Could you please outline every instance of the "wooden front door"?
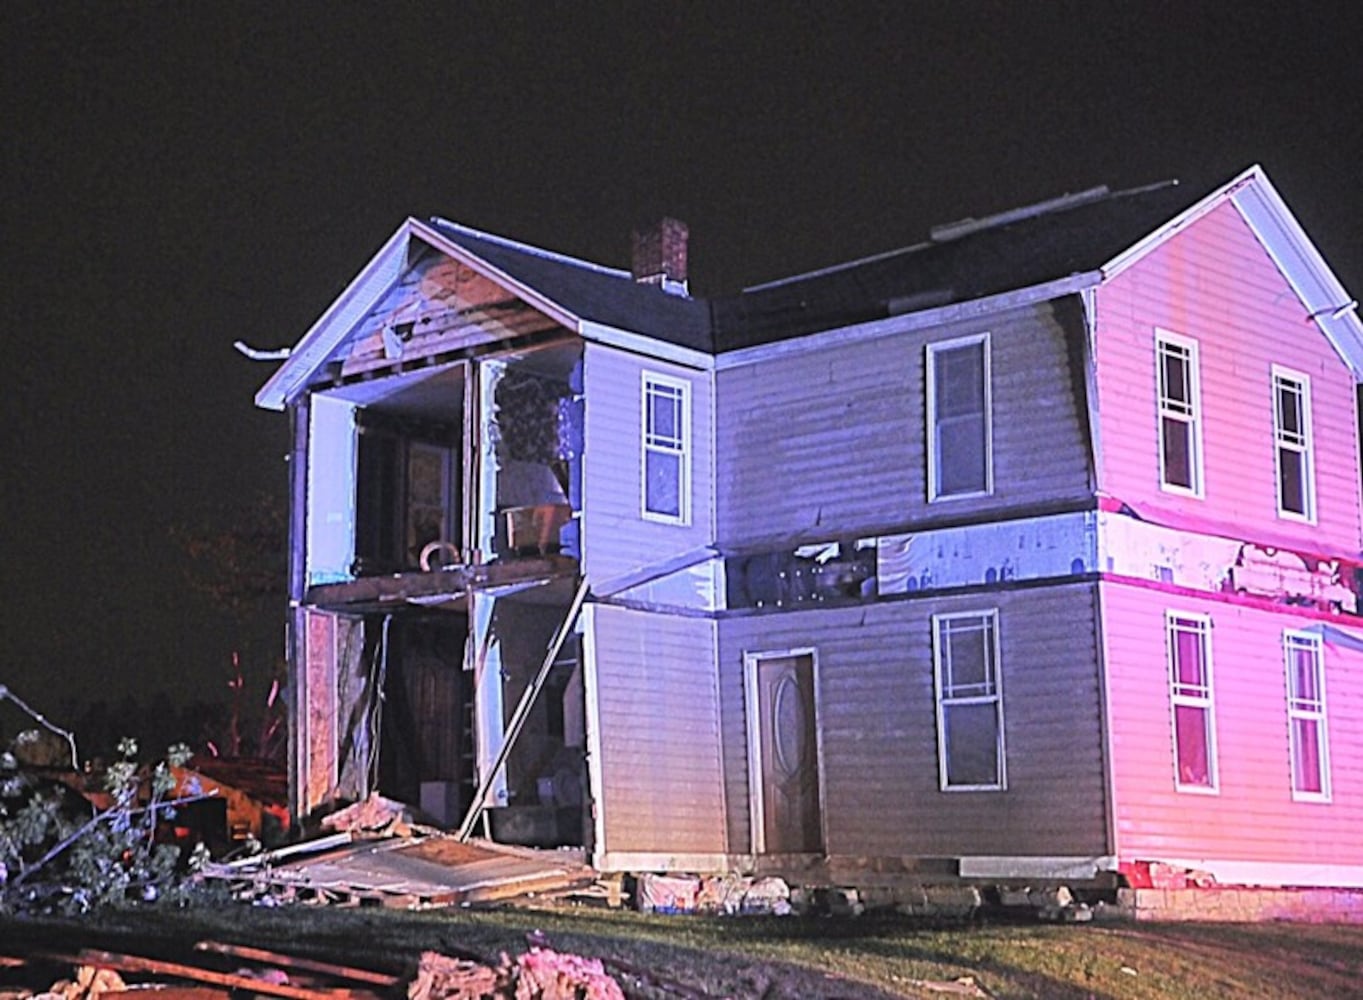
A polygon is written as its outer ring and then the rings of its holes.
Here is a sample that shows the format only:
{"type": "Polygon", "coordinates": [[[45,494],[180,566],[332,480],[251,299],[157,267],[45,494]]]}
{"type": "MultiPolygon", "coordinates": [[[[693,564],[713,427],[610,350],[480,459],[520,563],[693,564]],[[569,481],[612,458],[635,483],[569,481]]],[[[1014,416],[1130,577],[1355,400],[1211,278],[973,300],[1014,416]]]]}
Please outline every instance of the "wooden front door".
{"type": "Polygon", "coordinates": [[[810,853],[823,851],[814,691],[814,660],[812,652],[773,656],[757,656],[750,658],[750,694],[754,696],[756,728],[754,743],[758,792],[753,803],[759,807],[761,837],[757,839],[756,850],[766,853],[810,853]]]}

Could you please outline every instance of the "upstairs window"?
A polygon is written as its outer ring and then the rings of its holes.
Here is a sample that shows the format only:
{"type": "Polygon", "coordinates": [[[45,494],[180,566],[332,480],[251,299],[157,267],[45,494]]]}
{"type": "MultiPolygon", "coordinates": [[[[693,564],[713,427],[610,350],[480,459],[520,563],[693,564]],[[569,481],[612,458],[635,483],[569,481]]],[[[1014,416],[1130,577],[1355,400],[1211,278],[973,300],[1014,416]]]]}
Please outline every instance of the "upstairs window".
{"type": "Polygon", "coordinates": [[[1277,478],[1277,509],[1281,517],[1314,521],[1314,483],[1310,407],[1310,384],[1307,376],[1274,366],[1272,373],[1274,418],[1275,459],[1277,478]]]}
{"type": "Polygon", "coordinates": [[[929,500],[988,494],[992,491],[992,459],[989,337],[985,334],[971,338],[926,345],[929,500]]]}
{"type": "Polygon", "coordinates": [[[1181,791],[1213,792],[1217,790],[1217,775],[1210,638],[1210,620],[1204,615],[1167,612],[1167,645],[1173,726],[1176,787],[1181,791]]]}
{"type": "Polygon", "coordinates": [[[689,524],[690,434],[690,383],[655,373],[644,372],[643,377],[642,460],[643,470],[643,518],[677,524],[689,524]]]}
{"type": "Polygon", "coordinates": [[[1290,753],[1293,798],[1328,802],[1330,796],[1322,640],[1319,635],[1287,631],[1284,636],[1286,662],[1290,753]]]}
{"type": "Polygon", "coordinates": [[[1199,497],[1203,495],[1200,386],[1197,342],[1165,331],[1157,331],[1156,344],[1158,392],[1160,471],[1162,489],[1199,497]]]}
{"type": "Polygon", "coordinates": [[[1003,711],[999,665],[997,610],[973,613],[933,616],[940,788],[944,790],[1002,790],[1005,786],[1003,711]]]}

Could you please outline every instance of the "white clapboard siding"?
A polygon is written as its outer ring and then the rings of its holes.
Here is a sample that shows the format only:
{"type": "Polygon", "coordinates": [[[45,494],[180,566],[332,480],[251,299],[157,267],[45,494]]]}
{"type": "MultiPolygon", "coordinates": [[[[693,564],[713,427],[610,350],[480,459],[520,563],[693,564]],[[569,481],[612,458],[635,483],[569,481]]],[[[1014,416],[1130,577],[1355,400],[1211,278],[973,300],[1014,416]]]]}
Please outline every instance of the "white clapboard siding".
{"type": "Polygon", "coordinates": [[[712,406],[711,374],[652,359],[590,342],[584,352],[585,424],[583,462],[583,559],[585,575],[597,590],[615,579],[655,567],[713,542],[712,406]],[[691,523],[682,525],[646,520],[642,515],[642,373],[648,371],[690,383],[691,443],[691,523]]]}
{"type": "Polygon", "coordinates": [[[802,611],[730,619],[720,622],[719,663],[730,843],[740,848],[749,843],[747,741],[743,681],[745,653],[810,647],[816,650],[827,851],[833,855],[890,856],[1035,855],[1098,855],[1106,853],[1106,820],[1093,584],[1082,583],[835,609],[802,611]],[[930,616],[936,613],[998,609],[1003,687],[1008,790],[981,793],[939,790],[930,616]]]}
{"type": "Polygon", "coordinates": [[[1083,336],[1080,314],[1073,300],[1059,300],[938,327],[785,355],[720,371],[716,375],[717,450],[722,464],[716,499],[720,543],[738,547],[768,539],[885,531],[926,516],[958,516],[1020,504],[1072,500],[1088,495],[1089,461],[1067,343],[1083,336]],[[990,334],[994,495],[927,503],[925,345],[984,332],[990,334]]]}
{"type": "Polygon", "coordinates": [[[714,620],[655,614],[597,604],[588,616],[598,727],[599,760],[593,763],[600,780],[598,807],[603,813],[601,852],[700,853],[725,852],[724,793],[714,655],[714,620]]]}

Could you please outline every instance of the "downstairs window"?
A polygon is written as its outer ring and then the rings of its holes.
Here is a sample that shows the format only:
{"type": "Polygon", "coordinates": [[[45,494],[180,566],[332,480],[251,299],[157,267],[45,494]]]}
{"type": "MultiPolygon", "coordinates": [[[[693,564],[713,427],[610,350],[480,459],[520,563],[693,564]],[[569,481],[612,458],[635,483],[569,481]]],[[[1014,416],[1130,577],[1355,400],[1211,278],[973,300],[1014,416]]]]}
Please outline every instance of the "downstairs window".
{"type": "Polygon", "coordinates": [[[1170,611],[1166,613],[1168,662],[1172,712],[1176,788],[1181,791],[1216,792],[1218,787],[1215,735],[1210,637],[1210,619],[1204,615],[1170,611]]]}
{"type": "Polygon", "coordinates": [[[933,616],[938,750],[940,787],[944,790],[1000,790],[1006,787],[1002,696],[999,664],[998,615],[996,610],[933,616]]]}

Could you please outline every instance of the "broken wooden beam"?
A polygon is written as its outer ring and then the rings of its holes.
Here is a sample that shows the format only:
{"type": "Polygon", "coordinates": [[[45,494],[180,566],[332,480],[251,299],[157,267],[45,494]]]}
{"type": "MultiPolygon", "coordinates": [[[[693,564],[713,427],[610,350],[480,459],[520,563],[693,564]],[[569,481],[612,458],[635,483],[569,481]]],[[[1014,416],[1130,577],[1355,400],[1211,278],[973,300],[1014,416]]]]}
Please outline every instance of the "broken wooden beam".
{"type": "Polygon", "coordinates": [[[195,943],[195,950],[225,955],[240,959],[269,965],[385,987],[395,986],[402,981],[399,976],[274,952],[262,949],[208,940],[195,943]]]}
{"type": "Polygon", "coordinates": [[[333,989],[312,989],[277,983],[245,975],[220,972],[180,963],[151,958],[92,949],[82,949],[75,954],[43,953],[33,956],[45,960],[78,966],[82,965],[185,979],[254,993],[287,998],[291,1000],[380,1000],[376,991],[345,988],[333,989]]]}

